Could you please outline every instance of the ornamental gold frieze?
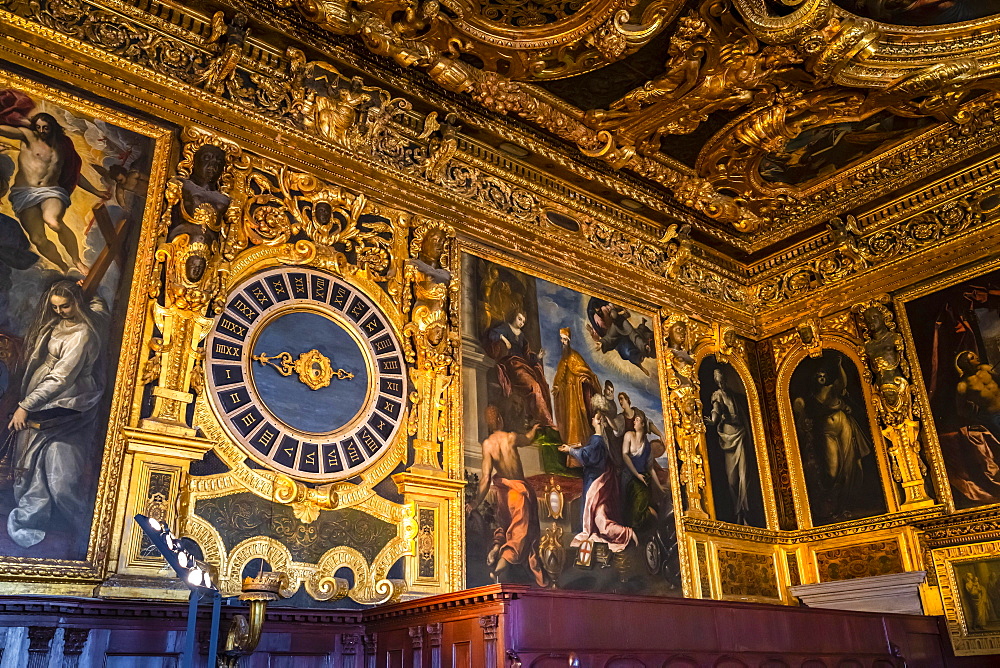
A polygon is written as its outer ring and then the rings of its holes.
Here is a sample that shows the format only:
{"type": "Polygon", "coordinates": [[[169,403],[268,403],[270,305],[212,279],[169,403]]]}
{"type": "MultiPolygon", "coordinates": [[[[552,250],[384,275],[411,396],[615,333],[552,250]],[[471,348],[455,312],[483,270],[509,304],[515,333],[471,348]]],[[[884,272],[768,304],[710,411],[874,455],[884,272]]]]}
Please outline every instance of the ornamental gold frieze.
{"type": "Polygon", "coordinates": [[[831,220],[830,225],[834,248],[791,269],[760,281],[754,288],[756,303],[761,310],[769,310],[795,302],[832,285],[843,283],[855,275],[877,271],[880,266],[927,250],[953,238],[958,238],[995,221],[996,208],[983,212],[982,203],[990,198],[993,191],[985,190],[962,197],[908,219],[896,222],[869,234],[864,234],[854,217],[831,220]]]}
{"type": "Polygon", "coordinates": [[[467,94],[486,109],[502,114],[512,114],[539,126],[576,145],[584,155],[601,159],[615,168],[626,168],[645,178],[655,181],[671,189],[681,204],[695,209],[714,219],[732,223],[739,229],[755,229],[761,223],[737,201],[716,191],[707,181],[679,171],[662,160],[637,153],[633,145],[620,143],[611,133],[584,122],[579,113],[556,104],[530,86],[497,72],[480,69],[460,60],[456,50],[438,51],[421,37],[408,37],[395,31],[385,19],[374,12],[351,6],[341,0],[297,5],[305,17],[338,34],[357,35],[373,53],[391,58],[403,67],[416,67],[426,72],[429,77],[448,91],[467,94]]]}
{"type": "Polygon", "coordinates": [[[845,26],[865,24],[869,38],[854,42],[853,50],[865,50],[865,57],[854,59],[840,67],[833,75],[833,82],[842,85],[860,87],[870,86],[877,87],[919,68],[958,58],[973,58],[983,63],[987,70],[995,68],[1000,50],[1000,18],[994,16],[958,23],[918,26],[899,25],[861,17],[828,0],[789,0],[779,11],[776,5],[760,0],[733,0],[747,24],[758,38],[771,43],[809,42],[817,40],[816,33],[834,31],[846,33],[845,26]]]}
{"type": "MultiPolygon", "coordinates": [[[[188,33],[188,51],[199,56],[172,58],[170,68],[153,70],[202,87],[201,97],[219,96],[260,115],[264,122],[289,125],[331,144],[331,149],[349,149],[355,157],[368,157],[399,172],[445,188],[452,193],[529,224],[542,219],[544,202],[536,193],[539,179],[510,173],[507,179],[485,172],[503,161],[494,157],[482,162],[471,155],[464,159],[457,146],[465,144],[458,134],[459,124],[452,113],[419,115],[410,110],[408,101],[396,97],[356,76],[347,77],[331,64],[305,60],[301,52],[290,48],[283,54],[262,51],[251,43],[242,23],[216,14],[211,20],[195,24],[202,34],[188,33]],[[239,60],[232,56],[237,45],[244,49],[239,60]],[[511,184],[510,179],[522,182],[522,186],[511,184]]],[[[661,266],[653,270],[660,275],[677,275],[679,285],[698,288],[698,292],[721,302],[738,303],[747,301],[740,286],[704,261],[684,267],[668,246],[661,266]]],[[[106,16],[97,9],[68,17],[53,7],[38,5],[33,16],[45,16],[48,25],[107,48],[89,26],[106,16]]],[[[139,53],[138,63],[151,67],[153,58],[184,51],[184,42],[164,36],[155,51],[139,52],[130,44],[150,42],[148,29],[121,21],[130,38],[111,51],[126,59],[139,53]]],[[[627,215],[594,202],[593,216],[617,226],[641,226],[627,215]]],[[[550,196],[580,205],[591,199],[574,191],[558,196],[565,188],[559,187],[550,196]]],[[[170,33],[180,36],[184,32],[177,27],[170,33]]],[[[605,250],[602,240],[594,246],[605,250]]]]}
{"type": "Polygon", "coordinates": [[[978,509],[960,511],[947,516],[930,518],[918,524],[928,545],[933,548],[959,545],[965,543],[1000,539],[1000,521],[997,517],[996,509],[994,507],[986,510],[978,509]]]}
{"type": "MultiPolygon", "coordinates": [[[[946,532],[950,537],[955,531],[963,531],[951,525],[954,515],[945,515],[942,506],[936,506],[844,522],[832,526],[803,529],[774,531],[734,525],[709,519],[685,516],[683,520],[686,531],[703,536],[714,536],[727,539],[786,546],[832,541],[842,542],[846,538],[860,538],[875,532],[887,532],[905,530],[912,527],[923,531],[927,526],[941,525],[933,535],[937,539],[943,538],[946,532]]],[[[996,531],[1000,528],[984,519],[974,525],[987,530],[996,531]]]]}
{"type": "MultiPolygon", "coordinates": [[[[841,172],[834,178],[826,179],[797,191],[774,190],[761,192],[761,196],[771,202],[773,216],[779,219],[800,221],[793,227],[782,226],[782,235],[816,223],[878,197],[901,189],[940,170],[943,164],[953,164],[972,158],[1000,142],[1000,127],[997,123],[997,95],[990,93],[974,99],[956,111],[966,121],[960,124],[942,123],[902,143],[841,172]],[[927,160],[931,154],[935,160],[927,160]]],[[[779,237],[772,235],[761,235],[760,241],[777,241],[779,237]]]]}

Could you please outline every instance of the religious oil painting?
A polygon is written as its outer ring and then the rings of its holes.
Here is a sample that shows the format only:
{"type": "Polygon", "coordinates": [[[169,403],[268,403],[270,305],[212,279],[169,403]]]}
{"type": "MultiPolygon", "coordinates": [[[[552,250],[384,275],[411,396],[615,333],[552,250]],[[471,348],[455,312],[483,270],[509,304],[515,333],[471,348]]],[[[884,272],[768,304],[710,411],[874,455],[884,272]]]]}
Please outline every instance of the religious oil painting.
{"type": "Polygon", "coordinates": [[[977,632],[1000,631],[1000,559],[987,559],[954,564],[955,576],[959,590],[961,606],[967,629],[971,633],[977,632]]]}
{"type": "Polygon", "coordinates": [[[993,654],[1000,650],[1000,559],[997,555],[1000,543],[994,542],[968,544],[939,549],[932,552],[935,567],[941,588],[944,615],[955,654],[959,656],[993,654]]]}
{"type": "Polygon", "coordinates": [[[670,595],[682,595],[670,470],[665,454],[663,407],[657,374],[653,316],[468,254],[462,256],[466,311],[463,321],[464,405],[467,490],[467,570],[469,587],[496,582],[515,582],[563,589],[670,595]]]}
{"type": "Polygon", "coordinates": [[[789,384],[790,401],[813,524],[817,526],[878,515],[887,512],[873,435],[858,368],[853,360],[838,350],[824,349],[820,357],[803,359],[793,371],[789,384]]]}
{"type": "Polygon", "coordinates": [[[0,371],[0,520],[0,556],[77,562],[86,558],[94,513],[129,288],[129,258],[134,258],[146,207],[148,185],[156,144],[148,128],[116,114],[0,74],[0,371]]]}
{"type": "Polygon", "coordinates": [[[909,301],[905,307],[917,357],[954,501],[960,509],[1000,502],[1000,271],[994,271],[909,301]]]}
{"type": "Polygon", "coordinates": [[[979,19],[998,13],[1000,8],[994,0],[836,0],[836,4],[860,16],[891,24],[915,26],[932,26],[950,24],[979,19]]]}
{"type": "Polygon", "coordinates": [[[863,121],[846,121],[806,129],[796,136],[787,140],[781,150],[767,154],[761,161],[759,169],[761,177],[765,182],[800,186],[831,176],[858,161],[881,152],[902,141],[918,130],[929,127],[935,120],[928,118],[914,119],[901,117],[886,111],[877,114],[863,121]]]}
{"type": "Polygon", "coordinates": [[[766,520],[757,461],[750,407],[744,382],[737,370],[729,362],[720,362],[714,354],[703,359],[698,368],[711,485],[716,519],[731,523],[766,528],[766,520]]]}

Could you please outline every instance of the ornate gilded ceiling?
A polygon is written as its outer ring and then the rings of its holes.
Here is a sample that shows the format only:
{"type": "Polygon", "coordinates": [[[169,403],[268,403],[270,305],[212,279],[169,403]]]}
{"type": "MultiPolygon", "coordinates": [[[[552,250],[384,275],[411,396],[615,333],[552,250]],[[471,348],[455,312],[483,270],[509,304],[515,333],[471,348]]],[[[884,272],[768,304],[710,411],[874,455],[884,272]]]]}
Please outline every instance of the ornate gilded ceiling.
{"type": "Polygon", "coordinates": [[[1000,64],[1000,16],[990,16],[986,0],[896,2],[888,0],[708,0],[693,3],[674,0],[562,0],[522,2],[503,0],[378,0],[360,3],[343,0],[284,0],[327,32],[358,37],[370,51],[422,71],[443,88],[470,96],[483,109],[517,118],[570,144],[572,154],[602,161],[695,215],[695,238],[708,238],[737,257],[751,258],[823,227],[830,218],[907,187],[994,146],[995,73],[1000,64]]]}
{"type": "Polygon", "coordinates": [[[926,247],[997,217],[976,209],[1000,183],[994,164],[1000,140],[997,71],[1000,67],[1000,15],[990,16],[983,0],[890,2],[882,0],[313,0],[219,0],[196,8],[170,0],[0,0],[7,10],[132,63],[140,80],[187,86],[210,106],[187,106],[192,120],[216,107],[318,140],[326,148],[404,172],[431,190],[438,189],[553,239],[582,244],[672,281],[674,285],[749,315],[814,296],[835,283],[926,247]],[[955,226],[944,208],[963,197],[971,216],[955,226]],[[370,138],[386,135],[397,138],[383,146],[370,138]],[[913,226],[917,218],[939,222],[913,226]]]}

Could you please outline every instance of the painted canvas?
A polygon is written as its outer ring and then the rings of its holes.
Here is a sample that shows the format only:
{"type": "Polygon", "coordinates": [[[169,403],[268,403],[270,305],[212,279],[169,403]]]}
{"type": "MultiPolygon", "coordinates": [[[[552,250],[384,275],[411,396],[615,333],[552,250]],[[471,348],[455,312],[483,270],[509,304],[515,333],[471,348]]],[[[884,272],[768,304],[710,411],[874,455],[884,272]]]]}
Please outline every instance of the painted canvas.
{"type": "Polygon", "coordinates": [[[709,466],[716,519],[731,523],[766,528],[766,521],[755,447],[749,402],[743,380],[731,363],[719,361],[715,355],[710,355],[701,361],[698,370],[709,466]]]}
{"type": "Polygon", "coordinates": [[[1000,559],[988,559],[977,561],[965,561],[954,564],[955,578],[958,585],[962,611],[969,633],[995,632],[1000,631],[1000,559]]]}
{"type": "Polygon", "coordinates": [[[905,308],[954,500],[958,508],[965,508],[1000,502],[1000,355],[1000,271],[994,271],[910,301],[905,308]]]}
{"type": "Polygon", "coordinates": [[[950,24],[983,18],[998,12],[997,4],[992,0],[837,0],[837,4],[850,11],[861,16],[888,23],[901,25],[930,26],[950,24]]]}
{"type": "Polygon", "coordinates": [[[794,421],[813,524],[817,526],[886,513],[886,504],[869,419],[858,369],[854,362],[839,350],[824,349],[821,357],[803,359],[793,371],[789,384],[794,421]]]}
{"type": "Polygon", "coordinates": [[[866,120],[836,123],[806,129],[786,142],[781,150],[767,155],[761,160],[759,171],[763,181],[777,184],[802,185],[828,177],[862,159],[873,156],[897,144],[918,130],[928,127],[936,121],[929,118],[904,118],[888,112],[881,112],[866,120]]]}
{"type": "Polygon", "coordinates": [[[86,556],[120,341],[120,331],[129,286],[123,284],[124,269],[139,236],[155,141],[76,105],[61,104],[48,94],[7,85],[0,72],[0,359],[0,520],[0,560],[5,556],[81,561],[86,556]]]}
{"type": "Polygon", "coordinates": [[[681,595],[670,465],[665,458],[663,409],[655,365],[657,354],[652,317],[468,254],[463,257],[465,386],[464,391],[468,515],[467,568],[469,587],[501,581],[569,589],[681,595]]]}

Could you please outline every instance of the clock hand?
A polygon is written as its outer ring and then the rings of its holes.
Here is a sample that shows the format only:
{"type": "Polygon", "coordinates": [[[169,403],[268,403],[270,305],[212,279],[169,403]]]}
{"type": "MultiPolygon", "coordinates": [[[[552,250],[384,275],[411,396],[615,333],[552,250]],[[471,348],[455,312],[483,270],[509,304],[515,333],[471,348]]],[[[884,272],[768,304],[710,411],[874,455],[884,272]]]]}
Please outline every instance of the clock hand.
{"type": "Polygon", "coordinates": [[[290,376],[294,373],[298,374],[298,380],[313,390],[317,390],[329,386],[332,379],[349,380],[354,378],[354,373],[341,369],[332,369],[331,359],[314,349],[299,355],[298,359],[294,360],[291,353],[283,352],[269,356],[263,352],[251,358],[263,365],[271,366],[284,376],[290,376]]]}

